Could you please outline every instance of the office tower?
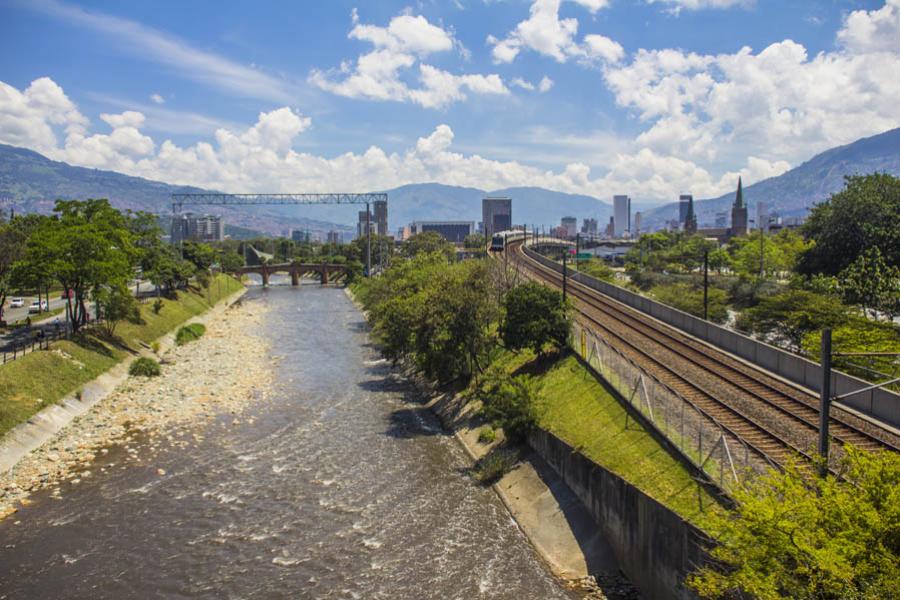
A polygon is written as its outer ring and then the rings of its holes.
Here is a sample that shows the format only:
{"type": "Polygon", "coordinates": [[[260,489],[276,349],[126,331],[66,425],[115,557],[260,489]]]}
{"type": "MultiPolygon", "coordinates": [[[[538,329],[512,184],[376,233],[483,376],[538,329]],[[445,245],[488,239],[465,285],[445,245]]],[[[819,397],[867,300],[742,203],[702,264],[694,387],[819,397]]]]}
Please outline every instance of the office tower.
{"type": "Polygon", "coordinates": [[[512,198],[504,197],[485,197],[482,202],[483,226],[485,236],[489,238],[495,233],[512,229],[511,206],[512,198]]]}
{"type": "Polygon", "coordinates": [[[410,234],[417,234],[431,231],[439,234],[446,240],[455,244],[462,244],[466,236],[475,233],[475,223],[471,221],[415,221],[409,225],[410,234]]]}
{"type": "Polygon", "coordinates": [[[374,217],[373,233],[376,233],[380,235],[388,235],[388,223],[387,200],[377,200],[373,202],[373,219],[374,217]]]}
{"type": "Polygon", "coordinates": [[[626,195],[614,195],[614,237],[624,237],[631,231],[631,199],[626,195]]]}
{"type": "Polygon", "coordinates": [[[633,232],[635,237],[639,236],[641,232],[642,224],[642,212],[637,212],[634,214],[633,227],[634,231],[633,232]]]}
{"type": "Polygon", "coordinates": [[[693,201],[692,194],[683,194],[679,196],[679,222],[683,225],[686,221],[689,206],[693,201]]]}
{"type": "Polygon", "coordinates": [[[577,218],[573,217],[563,217],[561,220],[561,227],[566,230],[566,238],[575,238],[578,232],[577,227],[577,218]]]}

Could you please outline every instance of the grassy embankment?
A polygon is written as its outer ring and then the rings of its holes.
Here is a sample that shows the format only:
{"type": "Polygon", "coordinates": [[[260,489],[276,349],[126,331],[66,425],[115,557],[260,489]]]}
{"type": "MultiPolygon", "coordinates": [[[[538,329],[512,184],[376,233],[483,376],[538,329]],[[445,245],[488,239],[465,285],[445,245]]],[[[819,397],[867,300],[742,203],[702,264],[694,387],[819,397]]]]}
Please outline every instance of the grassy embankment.
{"type": "Polygon", "coordinates": [[[715,500],[693,480],[690,472],[674,458],[632,417],[626,424],[626,410],[598,378],[570,353],[538,362],[531,353],[524,352],[517,354],[506,353],[497,359],[511,374],[527,373],[533,375],[538,398],[537,426],[553,433],[599,465],[616,474],[701,529],[711,530],[710,514],[721,509],[715,500]]]}
{"type": "Polygon", "coordinates": [[[116,329],[116,341],[111,341],[91,332],[70,341],[60,341],[51,344],[51,351],[37,351],[0,367],[0,436],[25,421],[44,407],[56,402],[109,369],[129,355],[137,351],[141,343],[148,344],[164,335],[185,321],[204,312],[224,298],[241,289],[242,283],[226,275],[217,275],[208,288],[179,293],[177,299],[162,299],[162,307],[158,314],[153,309],[154,300],[150,299],[140,306],[141,323],[121,322],[116,329]]]}

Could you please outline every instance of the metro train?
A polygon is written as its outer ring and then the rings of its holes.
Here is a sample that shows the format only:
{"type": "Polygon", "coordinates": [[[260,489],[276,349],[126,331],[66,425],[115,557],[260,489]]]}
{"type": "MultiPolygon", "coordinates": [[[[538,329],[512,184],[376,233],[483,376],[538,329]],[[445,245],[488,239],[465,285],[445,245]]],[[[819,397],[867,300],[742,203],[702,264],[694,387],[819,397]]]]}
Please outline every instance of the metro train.
{"type": "Polygon", "coordinates": [[[509,231],[504,231],[493,234],[489,250],[494,252],[503,251],[509,240],[521,238],[524,234],[522,230],[507,230],[509,231]]]}

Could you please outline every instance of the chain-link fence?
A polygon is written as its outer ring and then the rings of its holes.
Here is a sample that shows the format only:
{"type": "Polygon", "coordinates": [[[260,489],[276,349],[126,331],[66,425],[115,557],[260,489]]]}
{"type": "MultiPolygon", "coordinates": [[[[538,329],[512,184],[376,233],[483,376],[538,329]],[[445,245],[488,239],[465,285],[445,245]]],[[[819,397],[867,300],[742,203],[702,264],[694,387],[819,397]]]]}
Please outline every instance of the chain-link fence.
{"type": "Polygon", "coordinates": [[[574,324],[574,344],[582,359],[637,411],[689,461],[705,474],[714,483],[727,492],[749,475],[761,473],[771,466],[765,457],[746,444],[708,413],[644,370],[581,323],[574,324]]]}

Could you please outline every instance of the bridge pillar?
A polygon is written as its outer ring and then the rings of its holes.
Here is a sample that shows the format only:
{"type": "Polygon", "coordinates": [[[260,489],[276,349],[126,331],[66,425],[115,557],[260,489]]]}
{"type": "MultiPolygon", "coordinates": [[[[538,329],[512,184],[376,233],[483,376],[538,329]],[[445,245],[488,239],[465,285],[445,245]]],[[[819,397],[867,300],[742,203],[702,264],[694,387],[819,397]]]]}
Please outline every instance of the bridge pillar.
{"type": "Polygon", "coordinates": [[[261,269],[262,283],[265,288],[269,285],[269,274],[267,270],[263,269],[262,271],[261,269]]]}
{"type": "Polygon", "coordinates": [[[329,278],[328,269],[327,267],[323,267],[321,273],[321,281],[322,285],[327,285],[329,282],[329,278]]]}
{"type": "Polygon", "coordinates": [[[297,269],[295,268],[294,268],[290,270],[291,276],[291,283],[293,287],[299,286],[299,274],[297,269]]]}

